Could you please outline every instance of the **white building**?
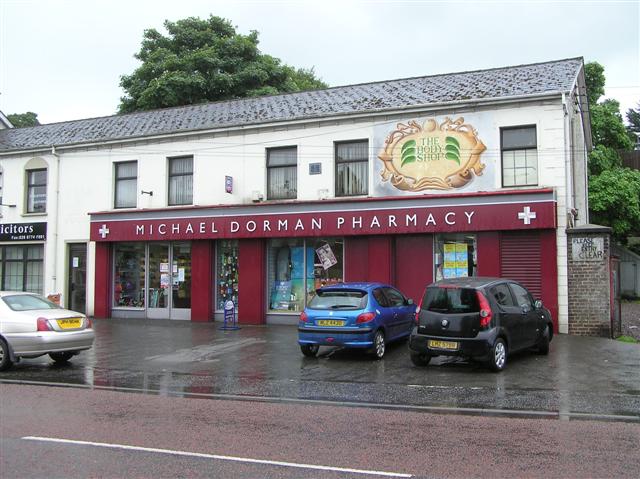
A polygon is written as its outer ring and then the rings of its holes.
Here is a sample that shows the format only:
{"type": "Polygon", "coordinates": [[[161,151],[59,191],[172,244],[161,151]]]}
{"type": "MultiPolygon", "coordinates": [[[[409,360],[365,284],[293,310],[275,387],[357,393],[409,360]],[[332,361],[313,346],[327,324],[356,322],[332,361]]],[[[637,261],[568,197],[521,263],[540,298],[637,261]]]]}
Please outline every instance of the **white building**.
{"type": "Polygon", "coordinates": [[[458,275],[509,276],[523,282],[550,307],[559,332],[568,332],[566,227],[587,223],[586,154],[591,147],[582,58],[544,63],[331,88],[323,90],[197,105],[0,131],[0,166],[3,177],[3,202],[17,207],[1,206],[0,247],[0,288],[61,294],[63,304],[99,317],[158,317],[207,321],[221,314],[224,300],[235,299],[240,323],[295,322],[307,296],[317,285],[341,280],[379,280],[393,283],[411,297],[418,298],[430,280],[458,275]]]}

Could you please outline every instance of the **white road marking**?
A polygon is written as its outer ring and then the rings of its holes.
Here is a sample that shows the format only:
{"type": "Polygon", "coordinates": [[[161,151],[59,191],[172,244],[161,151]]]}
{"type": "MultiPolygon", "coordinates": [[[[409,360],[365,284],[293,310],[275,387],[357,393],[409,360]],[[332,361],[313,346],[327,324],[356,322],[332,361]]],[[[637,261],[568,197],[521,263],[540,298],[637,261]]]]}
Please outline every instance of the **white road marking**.
{"type": "Polygon", "coordinates": [[[45,437],[41,437],[27,436],[22,438],[23,440],[45,442],[49,442],[78,445],[99,447],[124,450],[131,450],[143,452],[148,452],[172,455],[222,460],[229,461],[297,468],[349,473],[375,475],[389,477],[402,477],[407,478],[414,477],[410,474],[345,468],[317,465],[295,463],[248,458],[210,454],[155,448],[151,448],[118,444],[104,443],[45,437]]]}

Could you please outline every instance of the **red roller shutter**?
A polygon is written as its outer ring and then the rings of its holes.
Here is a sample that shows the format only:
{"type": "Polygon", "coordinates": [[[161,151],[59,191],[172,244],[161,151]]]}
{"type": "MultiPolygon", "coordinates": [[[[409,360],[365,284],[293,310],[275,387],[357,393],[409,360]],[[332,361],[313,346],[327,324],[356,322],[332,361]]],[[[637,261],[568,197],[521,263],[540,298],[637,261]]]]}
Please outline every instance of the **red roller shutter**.
{"type": "Polygon", "coordinates": [[[542,276],[541,259],[542,261],[540,234],[537,232],[527,232],[519,233],[503,233],[501,240],[501,277],[512,279],[521,283],[528,288],[535,298],[542,298],[542,276]]]}

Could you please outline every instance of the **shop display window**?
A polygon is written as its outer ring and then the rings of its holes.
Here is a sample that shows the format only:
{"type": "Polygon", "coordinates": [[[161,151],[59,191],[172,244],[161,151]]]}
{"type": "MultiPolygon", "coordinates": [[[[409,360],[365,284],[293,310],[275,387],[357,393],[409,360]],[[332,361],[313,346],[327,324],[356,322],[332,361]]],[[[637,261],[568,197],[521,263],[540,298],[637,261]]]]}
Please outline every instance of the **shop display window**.
{"type": "Polygon", "coordinates": [[[337,283],[343,281],[343,241],[336,239],[276,239],[269,243],[268,254],[268,265],[269,311],[274,312],[298,312],[303,310],[307,302],[313,295],[316,289],[324,285],[337,283]]]}
{"type": "Polygon", "coordinates": [[[229,300],[233,301],[237,310],[238,304],[238,284],[239,280],[238,265],[238,240],[230,240],[228,241],[218,241],[216,268],[217,275],[216,286],[216,305],[218,310],[223,310],[225,302],[229,300]]]}
{"type": "Polygon", "coordinates": [[[435,255],[434,259],[435,273],[435,279],[437,280],[460,277],[475,276],[477,272],[476,235],[454,234],[448,235],[435,235],[435,255]]]}
{"type": "Polygon", "coordinates": [[[144,307],[145,266],[145,245],[142,243],[120,243],[115,246],[114,261],[114,284],[113,289],[114,299],[113,303],[114,307],[144,307]]]}
{"type": "Polygon", "coordinates": [[[172,307],[175,308],[191,309],[191,244],[187,242],[183,243],[174,243],[172,246],[172,268],[171,272],[172,282],[172,307]]]}

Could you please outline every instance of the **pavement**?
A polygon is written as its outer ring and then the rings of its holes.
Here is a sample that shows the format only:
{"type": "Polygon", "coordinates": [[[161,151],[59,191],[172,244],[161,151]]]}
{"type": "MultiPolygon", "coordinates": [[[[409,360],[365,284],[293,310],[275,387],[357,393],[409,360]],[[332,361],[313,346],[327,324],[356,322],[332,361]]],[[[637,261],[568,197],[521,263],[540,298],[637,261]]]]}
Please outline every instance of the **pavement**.
{"type": "Polygon", "coordinates": [[[511,356],[503,373],[492,373],[478,364],[454,358],[435,357],[426,368],[414,367],[409,358],[406,341],[389,345],[384,359],[378,362],[360,351],[322,347],[317,358],[304,357],[297,346],[297,327],[285,325],[244,326],[234,331],[220,330],[221,323],[196,323],[184,321],[126,319],[93,320],[97,339],[93,348],[74,357],[68,365],[56,365],[47,357],[21,361],[8,371],[0,373],[0,382],[57,385],[109,389],[170,396],[350,405],[392,409],[426,410],[431,412],[528,416],[568,419],[616,420],[640,422],[640,345],[601,338],[555,335],[548,357],[526,352],[511,356]]]}

